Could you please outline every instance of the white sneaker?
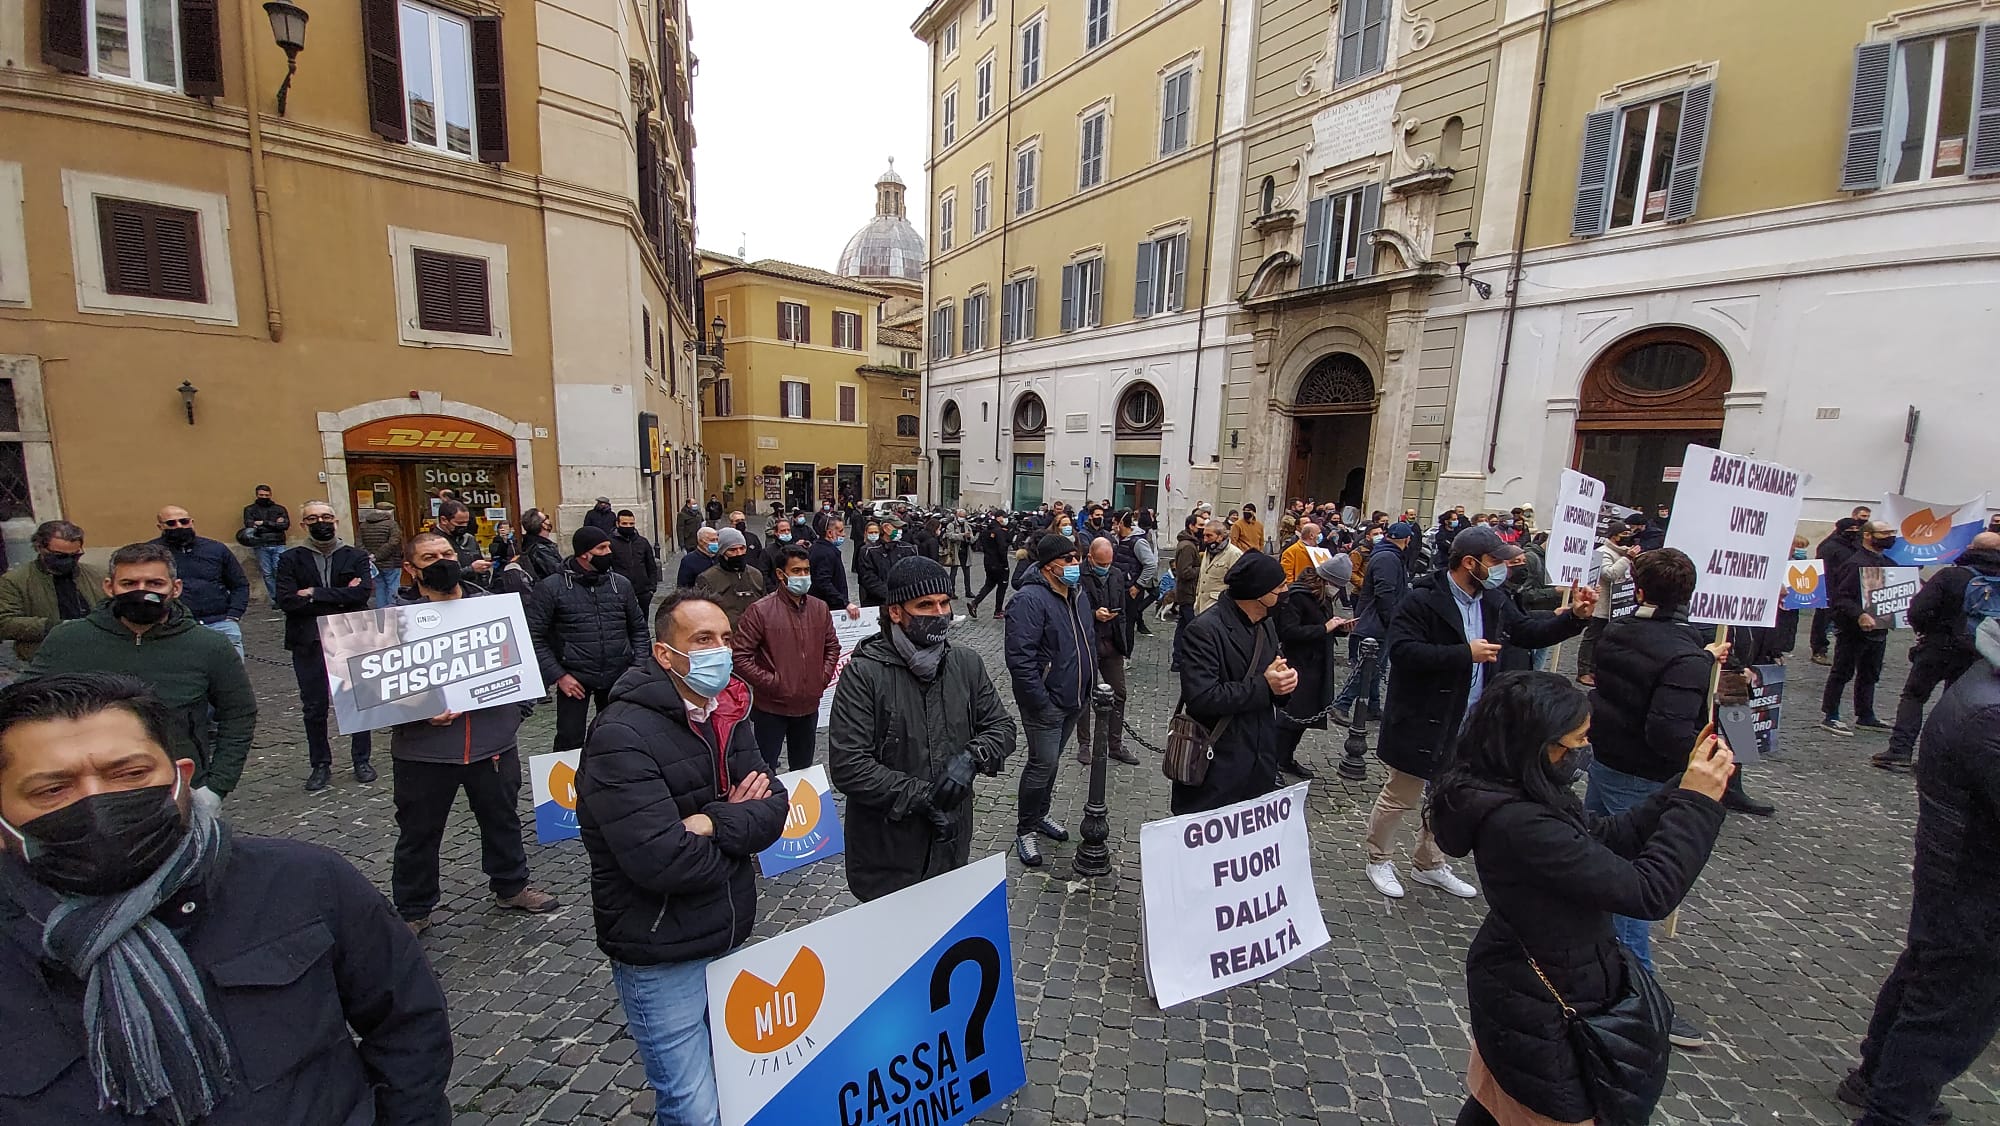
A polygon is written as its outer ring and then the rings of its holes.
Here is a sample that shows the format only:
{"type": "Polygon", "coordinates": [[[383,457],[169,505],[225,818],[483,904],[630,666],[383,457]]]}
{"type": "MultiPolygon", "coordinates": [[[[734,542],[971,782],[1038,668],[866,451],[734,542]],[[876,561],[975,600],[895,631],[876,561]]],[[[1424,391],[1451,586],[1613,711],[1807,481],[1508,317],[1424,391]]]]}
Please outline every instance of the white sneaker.
{"type": "Polygon", "coordinates": [[[1459,898],[1473,898],[1479,894],[1478,889],[1455,876],[1447,865],[1441,865],[1432,869],[1413,869],[1413,879],[1418,883],[1437,888],[1459,898]]]}
{"type": "Polygon", "coordinates": [[[1397,875],[1395,865],[1391,862],[1371,863],[1366,864],[1365,872],[1367,879],[1377,892],[1386,897],[1394,899],[1404,898],[1406,892],[1397,875]]]}

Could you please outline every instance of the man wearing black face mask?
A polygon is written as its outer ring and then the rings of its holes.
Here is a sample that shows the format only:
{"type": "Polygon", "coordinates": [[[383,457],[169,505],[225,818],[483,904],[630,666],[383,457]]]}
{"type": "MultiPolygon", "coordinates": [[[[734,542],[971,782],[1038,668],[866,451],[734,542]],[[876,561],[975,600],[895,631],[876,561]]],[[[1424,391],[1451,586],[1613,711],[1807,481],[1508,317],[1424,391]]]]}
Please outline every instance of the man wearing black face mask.
{"type": "Polygon", "coordinates": [[[277,564],[286,549],[286,540],[291,521],[288,509],[272,500],[272,488],[264,483],[255,488],[255,499],[242,511],[242,528],[238,540],[255,551],[273,609],[277,608],[277,564]]]}
{"type": "MultiPolygon", "coordinates": [[[[554,897],[531,886],[518,806],[521,772],[516,736],[523,715],[517,706],[509,704],[463,712],[444,711],[434,718],[394,726],[390,743],[398,836],[394,852],[393,897],[398,914],[417,935],[426,931],[439,900],[439,848],[461,788],[480,829],[483,869],[500,907],[543,915],[561,906],[554,897]]],[[[404,565],[404,602],[438,603],[487,594],[463,580],[463,571],[448,540],[426,532],[408,542],[404,565]]]]}
{"type": "Polygon", "coordinates": [[[541,581],[526,602],[526,619],[545,682],[556,695],[557,719],[553,751],[573,750],[583,746],[592,701],[600,713],[608,703],[611,689],[629,668],[646,658],[648,642],[644,617],[629,583],[611,569],[609,536],[600,528],[586,524],[571,535],[574,554],[559,573],[541,581]]]}
{"type": "Polygon", "coordinates": [[[971,790],[975,774],[997,775],[1015,746],[1016,728],[977,653],[949,642],[952,578],[942,565],[919,556],[902,559],[890,570],[881,632],[857,645],[836,687],[829,729],[829,776],[846,798],[846,869],[849,888],[859,900],[869,901],[963,866],[970,857],[972,821],[971,790]]]}
{"type": "Polygon", "coordinates": [[[182,588],[180,599],[199,624],[230,639],[239,659],[244,656],[240,620],[247,611],[249,592],[247,578],[238,560],[225,544],[196,535],[190,513],[177,505],[163,506],[155,520],[161,532],[156,541],[174,553],[174,569],[182,588]]]}
{"type": "Polygon", "coordinates": [[[629,508],[616,512],[617,522],[610,541],[611,569],[624,577],[632,587],[642,612],[650,606],[662,578],[658,557],[651,542],[638,530],[634,513],[629,508]]]}
{"type": "MultiPolygon", "coordinates": [[[[328,730],[329,688],[317,619],[366,608],[374,595],[368,552],[339,542],[335,512],[326,501],[313,501],[303,506],[301,517],[308,531],[309,543],[289,549],[278,562],[278,605],[286,613],[285,646],[291,654],[295,678],[299,688],[309,751],[310,774],[305,787],[308,792],[321,791],[331,783],[332,752],[328,730]]],[[[351,751],[355,781],[367,785],[378,777],[371,763],[371,741],[367,731],[351,736],[351,751]]]]}
{"type": "Polygon", "coordinates": [[[584,515],[583,526],[597,527],[609,533],[615,532],[618,522],[618,514],[614,510],[608,497],[600,496],[595,501],[591,510],[584,515]]]}
{"type": "Polygon", "coordinates": [[[1863,526],[1861,544],[1827,569],[1828,608],[1833,612],[1835,637],[1833,664],[1823,693],[1821,729],[1837,735],[1852,736],[1856,728],[1887,733],[1892,728],[1875,714],[1875,693],[1883,665],[1889,633],[1889,623],[1879,621],[1866,610],[1861,587],[1861,571],[1866,568],[1886,568],[1894,565],[1884,554],[1896,541],[1894,526],[1882,521],[1872,521],[1863,526]],[[1840,719],[1840,701],[1851,680],[1856,719],[1851,726],[1840,719]]]}
{"type": "Polygon", "coordinates": [[[8,1083],[0,1083],[0,1121],[23,1126],[68,1126],[98,1122],[199,1122],[206,1126],[333,1126],[366,1121],[392,1126],[446,1126],[452,1041],[443,992],[408,931],[397,923],[377,890],[345,860],[317,845],[234,833],[191,789],[196,763],[171,758],[168,714],[142,684],[126,676],[68,675],[29,680],[0,691],[0,999],[0,1027],[27,1032],[9,1041],[8,1083]]]}
{"type": "Polygon", "coordinates": [[[174,758],[196,763],[192,785],[223,798],[237,787],[254,734],[257,703],[241,659],[222,634],[200,627],[190,609],[184,580],[177,578],[177,554],[160,543],[130,544],[113,553],[103,589],[108,599],[80,621],[61,624],[49,637],[23,676],[30,677],[92,672],[129,675],[147,684],[171,715],[169,750],[174,758]]]}
{"type": "Polygon", "coordinates": [[[24,665],[32,660],[43,638],[59,623],[82,618],[101,600],[102,573],[81,561],[84,544],[84,530],[69,521],[55,520],[40,524],[30,540],[37,556],[0,575],[0,639],[14,641],[16,655],[24,665]]]}
{"type": "Polygon", "coordinates": [[[492,571],[492,562],[486,558],[472,529],[473,518],[469,509],[461,501],[445,500],[440,505],[434,524],[435,531],[450,542],[467,577],[476,582],[485,582],[492,571]]]}
{"type": "Polygon", "coordinates": [[[764,574],[758,569],[750,566],[748,550],[743,533],[732,527],[722,529],[718,535],[720,553],[714,566],[702,572],[692,585],[692,589],[706,593],[722,606],[733,630],[745,611],[764,595],[766,588],[764,574]]]}

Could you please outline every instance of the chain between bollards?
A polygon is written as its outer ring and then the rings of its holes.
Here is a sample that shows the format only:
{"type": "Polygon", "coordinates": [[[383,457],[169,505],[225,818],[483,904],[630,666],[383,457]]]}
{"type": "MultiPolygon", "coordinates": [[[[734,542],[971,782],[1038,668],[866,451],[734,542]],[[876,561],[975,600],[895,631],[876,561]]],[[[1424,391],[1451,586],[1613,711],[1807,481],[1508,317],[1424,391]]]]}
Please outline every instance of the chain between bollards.
{"type": "MultiPolygon", "coordinates": [[[[1344,744],[1344,757],[1337,767],[1337,773],[1344,779],[1351,781],[1365,781],[1367,775],[1366,761],[1369,748],[1366,728],[1369,693],[1358,692],[1351,708],[1347,737],[1344,744]]],[[[1356,683],[1361,687],[1367,686],[1373,673],[1381,642],[1374,638],[1362,638],[1358,644],[1358,664],[1354,675],[1360,678],[1356,683]]]]}
{"type": "Polygon", "coordinates": [[[1110,874],[1108,811],[1106,802],[1107,770],[1115,695],[1109,684],[1100,683],[1095,686],[1090,705],[1095,713],[1093,722],[1089,790],[1080,832],[1082,841],[1075,855],[1073,869],[1078,877],[1097,877],[1110,874]]]}

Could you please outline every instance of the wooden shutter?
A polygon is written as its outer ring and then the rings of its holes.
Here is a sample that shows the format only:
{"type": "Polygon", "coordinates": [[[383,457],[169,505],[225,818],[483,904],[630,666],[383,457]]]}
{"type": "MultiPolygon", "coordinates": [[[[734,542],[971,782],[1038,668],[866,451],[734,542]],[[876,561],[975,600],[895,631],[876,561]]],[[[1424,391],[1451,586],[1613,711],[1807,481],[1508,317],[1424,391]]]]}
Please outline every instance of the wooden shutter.
{"type": "Polygon", "coordinates": [[[1863,43],[1856,48],[1849,117],[1842,162],[1840,190],[1865,191],[1880,187],[1882,155],[1892,64],[1895,44],[1890,42],[1863,43]]]}
{"type": "Polygon", "coordinates": [[[1077,268],[1074,263],[1063,267],[1061,285],[1060,331],[1067,333],[1077,327],[1078,294],[1077,289],[1077,268]]]}
{"type": "Polygon", "coordinates": [[[1300,268],[1300,288],[1310,288],[1323,284],[1325,280],[1326,251],[1324,225],[1332,201],[1330,197],[1321,197],[1309,201],[1304,229],[1300,268]]]}
{"type": "Polygon", "coordinates": [[[1007,283],[1003,286],[1000,325],[1000,343],[1011,343],[1016,339],[1015,326],[1015,311],[1019,293],[1013,283],[1007,283]]]}
{"type": "Polygon", "coordinates": [[[184,92],[191,97],[211,98],[223,95],[223,77],[220,23],[217,0],[179,0],[178,13],[181,42],[181,62],[184,92]]]}
{"type": "Polygon", "coordinates": [[[1382,192],[1382,186],[1379,182],[1367,184],[1360,193],[1359,214],[1356,220],[1358,237],[1356,254],[1357,264],[1352,277],[1358,279],[1372,276],[1375,271],[1375,241],[1372,234],[1380,227],[1380,212],[1382,192]]]}
{"type": "Polygon", "coordinates": [[[1365,7],[1366,0],[1340,0],[1340,28],[1336,64],[1335,84],[1345,84],[1362,75],[1363,42],[1366,16],[1365,7]]]}
{"type": "Polygon", "coordinates": [[[1022,282],[1022,305],[1018,325],[1020,339],[1029,340],[1035,337],[1037,324],[1036,303],[1038,279],[1031,276],[1022,282]]]}
{"type": "Polygon", "coordinates": [[[488,290],[488,264],[485,259],[415,248],[413,255],[419,325],[423,330],[485,336],[492,335],[488,290]]]}
{"type": "Polygon", "coordinates": [[[96,203],[105,286],[108,293],[171,300],[202,302],[207,300],[202,251],[199,212],[100,197],[96,203]]]}
{"type": "Polygon", "coordinates": [[[408,134],[400,51],[400,21],[398,0],[361,0],[366,88],[371,129],[379,136],[394,142],[407,142],[408,134]]]}
{"type": "Polygon", "coordinates": [[[1147,240],[1138,244],[1134,312],[1135,319],[1149,316],[1153,311],[1151,302],[1154,274],[1153,244],[1147,240]]]}
{"type": "Polygon", "coordinates": [[[845,422],[853,422],[858,419],[855,388],[843,386],[838,389],[838,421],[845,422]]]}
{"type": "Polygon", "coordinates": [[[1970,176],[2000,175],[2000,22],[1984,24],[1980,32],[1975,76],[1974,115],[1967,171],[1970,176]]]}
{"type": "Polygon", "coordinates": [[[811,401],[811,384],[800,380],[801,411],[800,418],[812,418],[811,401]]]}
{"type": "Polygon", "coordinates": [[[85,74],[89,73],[89,56],[88,9],[86,0],[43,0],[41,14],[42,44],[42,60],[48,65],[67,73],[85,74]]]}
{"type": "Polygon", "coordinates": [[[1365,0],[1364,9],[1360,74],[1364,75],[1376,73],[1386,65],[1386,48],[1388,33],[1388,0],[1365,0]]]}
{"type": "Polygon", "coordinates": [[[504,164],[509,158],[509,144],[500,17],[473,17],[471,21],[471,38],[474,114],[477,136],[478,158],[482,163],[504,164]]]}
{"type": "Polygon", "coordinates": [[[1589,237],[1605,233],[1607,221],[1607,207],[1611,186],[1616,126],[1619,112],[1616,108],[1593,111],[1586,119],[1572,223],[1572,237],[1589,237]]]}
{"type": "Polygon", "coordinates": [[[657,151],[653,141],[649,118],[641,114],[636,124],[637,198],[643,229],[649,242],[657,241],[661,233],[660,199],[657,189],[657,151]]]}
{"type": "Polygon", "coordinates": [[[1714,95],[1714,83],[1707,83],[1690,88],[1683,97],[1678,133],[1669,183],[1665,219],[1669,222],[1685,221],[1695,215],[1714,95]]]}
{"type": "Polygon", "coordinates": [[[1169,281],[1168,308],[1177,311],[1185,309],[1185,282],[1189,243],[1189,236],[1184,233],[1175,237],[1173,241],[1173,272],[1169,281]]]}
{"type": "Polygon", "coordinates": [[[1080,309],[1086,310],[1080,320],[1091,326],[1098,326],[1102,324],[1102,297],[1105,268],[1105,259],[1100,256],[1092,261],[1088,276],[1088,284],[1082,287],[1080,309]]]}

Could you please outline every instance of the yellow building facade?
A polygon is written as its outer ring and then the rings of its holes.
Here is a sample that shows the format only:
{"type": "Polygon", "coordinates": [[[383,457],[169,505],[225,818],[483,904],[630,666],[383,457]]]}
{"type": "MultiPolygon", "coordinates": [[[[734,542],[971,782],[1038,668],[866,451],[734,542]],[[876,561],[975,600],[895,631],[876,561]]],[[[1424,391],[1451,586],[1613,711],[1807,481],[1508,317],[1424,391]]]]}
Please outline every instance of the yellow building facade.
{"type": "Polygon", "coordinates": [[[32,0],[0,29],[0,365],[10,381],[15,432],[0,434],[0,496],[11,542],[21,527],[62,515],[85,526],[96,550],[151,536],[161,503],[186,505],[206,534],[229,541],[255,484],[269,483],[289,506],[324,497],[350,522],[356,509],[389,500],[412,528],[446,486],[498,517],[538,506],[574,518],[599,493],[647,511],[696,486],[692,461],[653,477],[641,455],[641,419],[676,449],[699,445],[691,227],[692,145],[687,27],[678,1],[581,12],[556,3],[506,7],[483,0],[386,0],[314,9],[292,79],[271,19],[255,5],[151,6],[142,11],[102,0],[32,0]],[[550,50],[565,52],[572,66],[544,69],[550,50]]]}

